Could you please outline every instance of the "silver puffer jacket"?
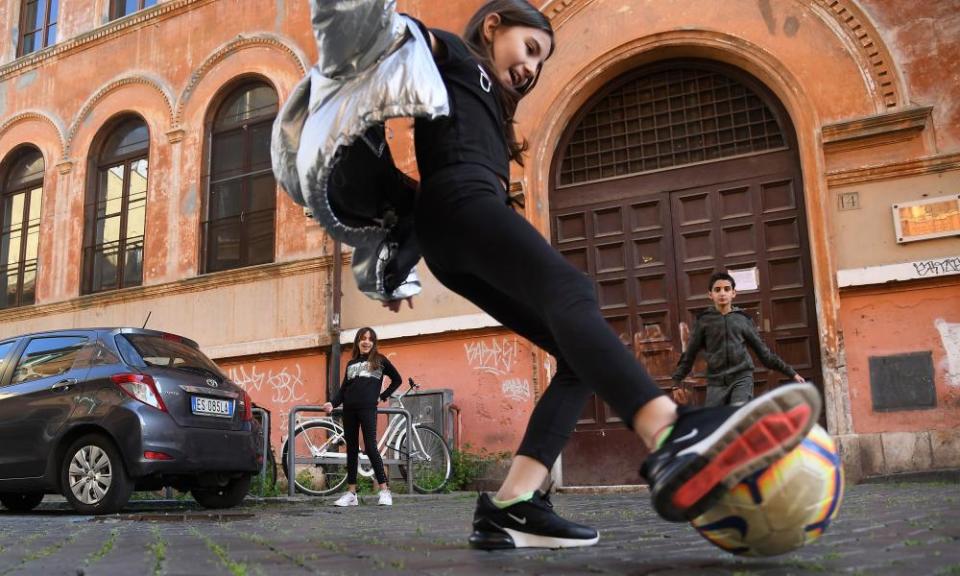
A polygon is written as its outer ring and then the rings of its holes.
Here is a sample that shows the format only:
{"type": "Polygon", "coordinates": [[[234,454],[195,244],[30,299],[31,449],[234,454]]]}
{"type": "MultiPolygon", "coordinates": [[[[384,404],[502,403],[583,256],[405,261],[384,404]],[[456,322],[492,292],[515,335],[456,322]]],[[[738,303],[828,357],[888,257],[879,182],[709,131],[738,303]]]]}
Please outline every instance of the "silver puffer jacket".
{"type": "Polygon", "coordinates": [[[420,259],[411,225],[416,183],[396,169],[386,142],[384,120],[394,117],[435,117],[449,115],[449,98],[431,52],[430,44],[415,21],[396,12],[394,0],[311,0],[312,23],[320,58],[284,104],[274,124],[271,149],[274,175],[294,201],[309,208],[313,215],[332,237],[354,247],[353,271],[360,290],[377,300],[397,300],[419,293],[420,285],[413,266],[420,259]]]}

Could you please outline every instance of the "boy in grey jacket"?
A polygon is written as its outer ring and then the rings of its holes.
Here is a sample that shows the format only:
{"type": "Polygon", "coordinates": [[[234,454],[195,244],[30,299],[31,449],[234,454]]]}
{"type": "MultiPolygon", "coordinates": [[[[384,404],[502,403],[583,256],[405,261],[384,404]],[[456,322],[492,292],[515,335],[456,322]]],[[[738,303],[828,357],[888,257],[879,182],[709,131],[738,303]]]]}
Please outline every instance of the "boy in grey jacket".
{"type": "Polygon", "coordinates": [[[733,307],[732,303],[736,295],[735,282],[732,276],[725,272],[717,272],[710,277],[708,295],[714,305],[699,315],[687,348],[682,355],[672,378],[678,386],[689,373],[699,351],[703,349],[707,356],[707,390],[705,406],[709,407],[745,403],[753,398],[753,379],[754,365],[746,346],[752,348],[763,364],[792,378],[797,382],[804,382],[804,378],[765,345],[761,339],[750,316],[740,308],[733,307]]]}

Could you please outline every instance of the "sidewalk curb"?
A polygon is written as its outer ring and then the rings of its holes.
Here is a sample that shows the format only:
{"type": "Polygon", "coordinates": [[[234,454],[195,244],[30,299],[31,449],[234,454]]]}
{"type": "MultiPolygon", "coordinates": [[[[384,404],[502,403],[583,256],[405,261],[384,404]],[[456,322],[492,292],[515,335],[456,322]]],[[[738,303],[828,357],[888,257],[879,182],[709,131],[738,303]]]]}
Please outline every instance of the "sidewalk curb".
{"type": "Polygon", "coordinates": [[[859,483],[864,484],[910,483],[924,483],[937,482],[960,483],[960,469],[944,469],[942,470],[934,470],[881,475],[862,478],[859,483]]]}
{"type": "Polygon", "coordinates": [[[618,494],[649,494],[649,486],[645,485],[623,485],[601,486],[568,486],[555,488],[555,492],[563,494],[582,494],[595,495],[618,494]]]}

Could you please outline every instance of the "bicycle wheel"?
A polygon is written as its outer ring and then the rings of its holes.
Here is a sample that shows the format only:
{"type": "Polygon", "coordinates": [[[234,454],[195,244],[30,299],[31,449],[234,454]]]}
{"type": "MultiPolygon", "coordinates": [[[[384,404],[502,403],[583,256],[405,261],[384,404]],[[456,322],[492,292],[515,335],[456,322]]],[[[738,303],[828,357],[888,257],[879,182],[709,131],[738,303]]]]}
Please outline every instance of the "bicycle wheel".
{"type": "MultiPolygon", "coordinates": [[[[326,421],[305,422],[297,428],[294,436],[295,456],[295,470],[294,479],[297,490],[310,495],[326,495],[337,491],[345,483],[347,474],[346,457],[346,448],[341,431],[326,421]]],[[[289,481],[291,477],[288,471],[288,442],[284,443],[282,463],[284,472],[289,481]]]]}
{"type": "MultiPolygon", "coordinates": [[[[443,438],[434,430],[425,426],[415,425],[414,430],[414,435],[419,437],[419,442],[414,441],[410,457],[414,475],[413,480],[414,489],[420,493],[433,493],[442,490],[449,480],[452,472],[449,448],[443,438]]],[[[392,458],[401,458],[408,452],[409,444],[406,433],[402,433],[396,445],[400,449],[393,448],[392,458]]],[[[407,467],[402,464],[398,467],[405,480],[407,476],[407,467]]]]}

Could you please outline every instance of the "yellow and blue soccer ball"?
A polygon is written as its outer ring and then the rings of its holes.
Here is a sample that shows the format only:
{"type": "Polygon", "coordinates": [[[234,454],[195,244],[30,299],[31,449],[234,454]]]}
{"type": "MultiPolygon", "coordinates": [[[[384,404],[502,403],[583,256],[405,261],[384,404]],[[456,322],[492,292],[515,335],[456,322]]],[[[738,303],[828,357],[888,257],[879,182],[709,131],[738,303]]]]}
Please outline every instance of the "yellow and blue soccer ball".
{"type": "Polygon", "coordinates": [[[833,440],[823,428],[815,425],[802,443],[784,457],[742,481],[723,497],[719,503],[691,522],[694,528],[705,538],[717,547],[734,554],[748,556],[773,556],[794,550],[819,538],[836,516],[842,499],[844,481],[840,458],[833,440]]]}

